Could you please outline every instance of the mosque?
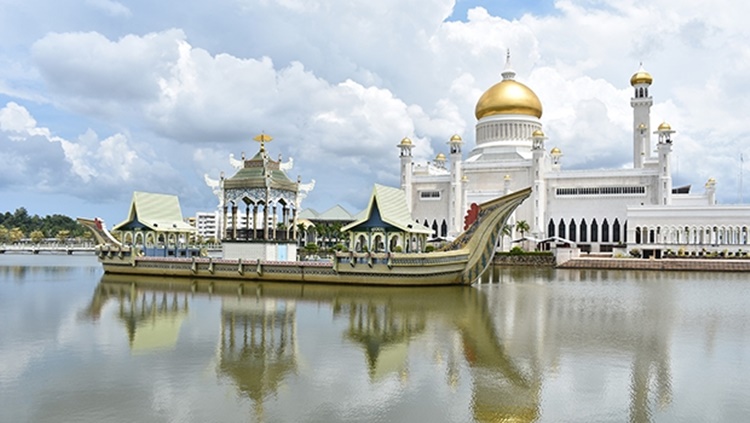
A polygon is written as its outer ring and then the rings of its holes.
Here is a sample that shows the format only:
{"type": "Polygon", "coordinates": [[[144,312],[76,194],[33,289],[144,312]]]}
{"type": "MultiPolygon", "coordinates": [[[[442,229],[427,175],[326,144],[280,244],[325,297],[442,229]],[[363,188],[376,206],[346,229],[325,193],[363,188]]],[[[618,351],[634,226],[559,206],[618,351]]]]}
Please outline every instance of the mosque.
{"type": "MultiPolygon", "coordinates": [[[[652,124],[650,113],[653,100],[649,91],[654,78],[641,67],[629,80],[634,93],[630,102],[633,109],[632,138],[633,168],[577,170],[563,170],[563,153],[557,148],[547,149],[548,141],[542,127],[542,104],[534,91],[517,80],[508,55],[501,80],[483,93],[476,105],[475,146],[463,157],[464,140],[457,134],[448,141],[448,156],[440,152],[431,163],[414,163],[412,156],[413,143],[406,137],[397,146],[400,151],[400,184],[414,219],[431,230],[434,237],[454,237],[463,230],[463,216],[472,203],[480,203],[528,186],[534,187],[532,197],[521,205],[510,222],[516,230],[512,238],[524,237],[538,247],[567,244],[588,252],[611,252],[618,248],[640,248],[645,255],[660,257],[664,252],[729,251],[747,251],[750,220],[750,207],[739,205],[717,205],[715,196],[716,181],[709,178],[702,193],[690,193],[690,187],[673,187],[670,163],[676,133],[668,123],[652,124]]],[[[506,250],[512,241],[506,237],[506,250]]]]}

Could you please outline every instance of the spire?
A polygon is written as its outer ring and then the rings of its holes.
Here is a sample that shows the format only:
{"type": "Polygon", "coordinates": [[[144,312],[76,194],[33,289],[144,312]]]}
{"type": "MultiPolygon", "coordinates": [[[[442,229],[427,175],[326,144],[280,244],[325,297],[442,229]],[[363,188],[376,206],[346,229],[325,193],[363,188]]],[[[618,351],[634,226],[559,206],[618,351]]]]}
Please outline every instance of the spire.
{"type": "Polygon", "coordinates": [[[503,78],[503,80],[514,80],[515,78],[516,72],[512,69],[510,55],[510,49],[508,48],[506,52],[506,60],[505,67],[502,73],[501,74],[503,78]]]}

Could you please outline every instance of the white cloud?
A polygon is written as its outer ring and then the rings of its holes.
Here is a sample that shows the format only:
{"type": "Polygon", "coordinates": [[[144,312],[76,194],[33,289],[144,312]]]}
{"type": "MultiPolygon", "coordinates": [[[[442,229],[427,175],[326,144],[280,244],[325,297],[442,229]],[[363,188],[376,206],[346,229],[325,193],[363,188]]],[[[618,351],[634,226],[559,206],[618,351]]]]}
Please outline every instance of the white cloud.
{"type": "MultiPolygon", "coordinates": [[[[631,161],[631,119],[629,78],[642,60],[654,77],[654,124],[667,119],[678,131],[674,146],[680,161],[697,160],[703,165],[691,183],[700,185],[708,172],[731,192],[738,173],[728,165],[747,144],[749,133],[735,113],[750,108],[750,48],[744,43],[750,31],[739,18],[750,6],[723,1],[709,5],[692,0],[676,9],[667,0],[618,2],[558,1],[551,15],[526,14],[515,20],[477,8],[470,9],[464,21],[444,21],[451,13],[453,1],[317,2],[246,0],[238,2],[218,2],[210,8],[187,2],[185,16],[200,12],[201,19],[183,19],[157,6],[147,18],[140,2],[128,3],[129,18],[119,30],[99,21],[85,27],[71,20],[65,22],[79,29],[37,34],[28,49],[34,65],[0,56],[2,63],[16,63],[0,75],[1,92],[24,92],[25,98],[42,98],[67,118],[82,121],[73,128],[93,127],[112,136],[86,144],[83,139],[58,141],[72,176],[92,183],[127,181],[134,184],[145,175],[156,174],[189,195],[198,208],[201,200],[209,207],[215,202],[202,181],[203,173],[229,172],[225,156],[258,148],[248,141],[261,130],[276,136],[270,151],[295,156],[295,170],[305,180],[318,179],[318,185],[307,201],[320,202],[319,208],[367,197],[372,181],[397,184],[398,162],[396,144],[404,135],[413,138],[417,160],[427,160],[446,148],[445,141],[455,132],[463,136],[467,150],[473,146],[474,104],[483,91],[497,81],[508,47],[519,79],[534,89],[542,100],[548,144],[565,150],[564,165],[579,167],[621,166],[631,161]],[[13,69],[33,69],[42,80],[23,79],[13,69]],[[154,21],[167,29],[148,33],[154,21]]],[[[6,136],[18,136],[18,129],[47,127],[19,117],[6,120],[6,136]]],[[[95,5],[116,13],[119,3],[99,0],[95,5]]],[[[20,159],[15,170],[32,168],[20,159]]],[[[680,177],[693,178],[684,170],[680,177]]]]}
{"type": "Polygon", "coordinates": [[[131,11],[125,6],[121,3],[116,1],[110,0],[87,0],[86,2],[94,7],[103,11],[107,14],[114,17],[131,17],[131,11]]]}

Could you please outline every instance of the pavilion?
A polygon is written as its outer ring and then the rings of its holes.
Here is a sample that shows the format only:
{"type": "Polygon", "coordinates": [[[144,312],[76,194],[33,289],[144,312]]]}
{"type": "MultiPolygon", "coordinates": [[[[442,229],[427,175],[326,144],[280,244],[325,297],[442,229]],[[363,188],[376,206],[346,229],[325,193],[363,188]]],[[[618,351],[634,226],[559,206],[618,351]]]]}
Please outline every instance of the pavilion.
{"type": "Polygon", "coordinates": [[[122,222],[114,226],[112,230],[122,234],[122,241],[127,244],[143,246],[147,248],[160,247],[176,247],[180,244],[185,244],[189,242],[191,237],[195,232],[195,228],[184,221],[181,210],[178,197],[173,195],[142,192],[134,192],[129,210],[128,217],[122,222]]]}
{"type": "Polygon", "coordinates": [[[375,184],[367,208],[358,215],[359,219],[343,227],[340,231],[349,233],[350,241],[350,250],[359,252],[363,251],[378,252],[393,252],[399,250],[406,252],[414,252],[423,251],[427,238],[433,231],[421,225],[412,219],[406,202],[405,192],[399,189],[375,184]]]}

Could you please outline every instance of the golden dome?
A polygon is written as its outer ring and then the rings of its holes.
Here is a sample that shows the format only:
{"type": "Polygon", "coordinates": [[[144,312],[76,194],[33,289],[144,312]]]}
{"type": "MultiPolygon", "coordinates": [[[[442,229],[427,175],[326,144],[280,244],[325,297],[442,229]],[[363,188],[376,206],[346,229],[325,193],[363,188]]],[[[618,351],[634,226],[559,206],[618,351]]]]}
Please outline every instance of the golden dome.
{"type": "Polygon", "coordinates": [[[561,150],[557,147],[555,147],[551,150],[551,154],[554,155],[560,155],[562,154],[561,150]]]}
{"type": "Polygon", "coordinates": [[[527,86],[512,79],[506,79],[489,88],[480,98],[476,104],[475,115],[478,120],[484,117],[501,114],[518,114],[534,116],[538,118],[542,117],[542,106],[540,101],[536,94],[527,86]]]}
{"type": "Polygon", "coordinates": [[[440,153],[436,156],[435,161],[446,161],[446,156],[442,153],[440,153]]]}
{"type": "Polygon", "coordinates": [[[461,135],[455,134],[450,138],[450,141],[462,141],[461,135]]]}
{"type": "Polygon", "coordinates": [[[630,80],[631,86],[635,86],[637,84],[646,84],[651,85],[653,81],[651,74],[644,70],[642,64],[637,72],[633,74],[630,80]]]}
{"type": "Polygon", "coordinates": [[[407,137],[405,137],[401,140],[400,144],[401,146],[405,146],[412,145],[412,141],[407,137]]]}
{"type": "Polygon", "coordinates": [[[537,129],[532,133],[532,137],[545,137],[545,135],[543,131],[539,129],[537,129]]]}
{"type": "Polygon", "coordinates": [[[662,122],[658,127],[658,131],[669,131],[671,130],[671,126],[665,121],[666,122],[662,122]]]}

